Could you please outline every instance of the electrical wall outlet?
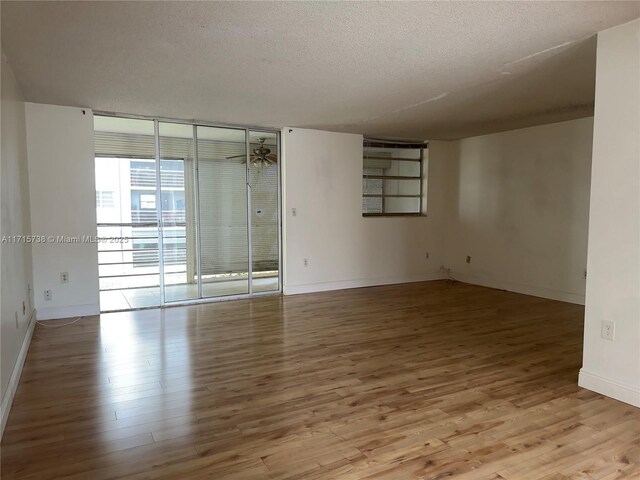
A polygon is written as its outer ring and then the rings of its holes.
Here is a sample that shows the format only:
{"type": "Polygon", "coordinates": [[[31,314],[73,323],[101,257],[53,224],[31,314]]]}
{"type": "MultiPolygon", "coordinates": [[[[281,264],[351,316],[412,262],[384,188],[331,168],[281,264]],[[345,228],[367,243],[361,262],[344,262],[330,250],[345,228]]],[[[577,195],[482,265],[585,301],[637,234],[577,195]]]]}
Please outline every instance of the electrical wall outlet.
{"type": "Polygon", "coordinates": [[[69,273],[67,272],[61,272],[60,275],[60,283],[65,284],[69,283],[69,273]]]}
{"type": "Polygon", "coordinates": [[[307,267],[308,265],[308,260],[309,259],[305,258],[303,260],[304,267],[307,267]]]}
{"type": "Polygon", "coordinates": [[[603,320],[602,322],[601,329],[601,334],[602,338],[607,340],[614,341],[615,333],[615,323],[616,322],[603,320]]]}
{"type": "Polygon", "coordinates": [[[466,263],[469,264],[471,263],[471,256],[467,256],[466,259],[466,263]]]}
{"type": "Polygon", "coordinates": [[[297,207],[296,209],[295,207],[291,209],[292,215],[293,216],[295,216],[293,217],[297,216],[297,207]]]}
{"type": "Polygon", "coordinates": [[[47,301],[51,301],[52,299],[52,290],[44,290],[43,294],[44,296],[44,300],[47,301]]]}
{"type": "Polygon", "coordinates": [[[584,274],[583,272],[584,279],[587,279],[587,269],[584,269],[584,274]]]}

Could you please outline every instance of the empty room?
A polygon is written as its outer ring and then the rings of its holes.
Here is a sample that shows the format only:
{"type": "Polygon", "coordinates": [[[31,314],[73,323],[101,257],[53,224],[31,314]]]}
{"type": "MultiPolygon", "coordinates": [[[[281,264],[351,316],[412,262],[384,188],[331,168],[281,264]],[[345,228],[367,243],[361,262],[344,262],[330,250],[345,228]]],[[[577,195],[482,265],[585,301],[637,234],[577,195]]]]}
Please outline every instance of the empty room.
{"type": "Polygon", "coordinates": [[[640,1],[405,2],[401,1],[1,1],[1,180],[0,479],[5,480],[200,480],[395,480],[434,479],[501,480],[640,479],[640,1]]]}

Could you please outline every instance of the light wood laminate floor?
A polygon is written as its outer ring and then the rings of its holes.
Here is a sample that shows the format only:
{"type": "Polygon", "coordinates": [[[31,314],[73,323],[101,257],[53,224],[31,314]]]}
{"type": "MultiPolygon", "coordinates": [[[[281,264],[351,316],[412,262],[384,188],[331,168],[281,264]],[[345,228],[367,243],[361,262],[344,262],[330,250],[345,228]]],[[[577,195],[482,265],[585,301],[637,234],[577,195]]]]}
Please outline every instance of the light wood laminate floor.
{"type": "Polygon", "coordinates": [[[277,296],[195,306],[102,315],[56,329],[37,325],[2,443],[2,480],[21,479],[324,479],[443,479],[506,480],[586,478],[591,479],[639,478],[640,472],[640,410],[577,387],[577,376],[581,363],[583,310],[580,306],[447,281],[438,281],[284,297],[277,296]]]}

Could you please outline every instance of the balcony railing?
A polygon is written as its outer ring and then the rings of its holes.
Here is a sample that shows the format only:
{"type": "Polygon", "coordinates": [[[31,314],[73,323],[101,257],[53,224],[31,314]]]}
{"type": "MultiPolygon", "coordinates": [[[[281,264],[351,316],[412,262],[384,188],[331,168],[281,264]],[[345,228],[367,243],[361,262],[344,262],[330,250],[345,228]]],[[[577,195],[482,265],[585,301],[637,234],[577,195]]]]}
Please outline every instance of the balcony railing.
{"type": "MultiPolygon", "coordinates": [[[[153,214],[147,217],[150,221],[134,221],[130,223],[98,223],[98,237],[105,239],[117,237],[123,241],[114,243],[106,242],[98,244],[100,291],[123,290],[135,288],[154,287],[159,285],[158,237],[157,220],[154,212],[136,211],[153,214]]],[[[165,281],[169,283],[185,283],[187,252],[185,222],[174,223],[168,227],[167,235],[164,239],[164,271],[165,281]]],[[[173,218],[184,218],[184,212],[173,211],[173,218]]]]}
{"type": "MultiPolygon", "coordinates": [[[[130,182],[132,187],[156,187],[156,174],[155,170],[136,168],[132,168],[130,171],[130,182]]],[[[170,188],[184,188],[184,172],[177,170],[165,170],[161,172],[161,187],[170,188]]]]}
{"type": "Polygon", "coordinates": [[[185,226],[186,222],[186,212],[183,210],[162,210],[162,219],[164,223],[169,223],[175,226],[185,226]]]}
{"type": "Polygon", "coordinates": [[[130,171],[130,182],[132,187],[156,187],[156,172],[153,170],[132,168],[130,171]]]}
{"type": "MultiPolygon", "coordinates": [[[[157,212],[153,209],[139,209],[131,211],[131,217],[132,223],[157,223],[157,212]]],[[[177,226],[184,226],[186,219],[186,214],[184,210],[164,210],[162,213],[163,222],[173,224],[177,226]]]]}
{"type": "Polygon", "coordinates": [[[157,223],[157,214],[156,210],[151,209],[149,210],[131,210],[131,217],[132,223],[157,223]]]}

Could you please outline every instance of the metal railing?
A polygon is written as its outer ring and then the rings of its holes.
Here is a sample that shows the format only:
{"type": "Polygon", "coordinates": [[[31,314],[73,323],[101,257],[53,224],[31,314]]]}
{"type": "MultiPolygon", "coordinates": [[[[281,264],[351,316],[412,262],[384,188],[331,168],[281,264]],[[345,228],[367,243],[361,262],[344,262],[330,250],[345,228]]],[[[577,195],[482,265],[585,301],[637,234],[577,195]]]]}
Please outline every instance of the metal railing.
{"type": "MultiPolygon", "coordinates": [[[[158,225],[152,211],[154,221],[136,221],[129,223],[98,223],[98,238],[107,239],[118,237],[119,243],[101,242],[98,249],[99,259],[99,291],[125,290],[159,286],[159,275],[183,275],[187,273],[187,266],[186,225],[184,221],[173,223],[170,228],[176,229],[170,234],[164,237],[164,271],[160,272],[158,240],[158,225]]],[[[184,212],[174,211],[174,218],[184,217],[184,212]]],[[[148,219],[143,216],[139,219],[148,219]]]]}
{"type": "MultiPolygon", "coordinates": [[[[156,174],[155,170],[140,168],[131,168],[130,173],[130,183],[132,187],[156,187],[156,174]]],[[[161,172],[161,187],[170,188],[184,188],[184,172],[177,170],[165,170],[161,172]]]]}
{"type": "MultiPolygon", "coordinates": [[[[131,210],[131,219],[132,223],[140,223],[145,224],[152,223],[157,226],[157,213],[155,209],[138,209],[134,210],[131,210]]],[[[169,223],[173,226],[186,226],[186,214],[184,210],[163,210],[162,217],[164,223],[169,223]]],[[[120,225],[126,225],[125,223],[120,225]]]]}

